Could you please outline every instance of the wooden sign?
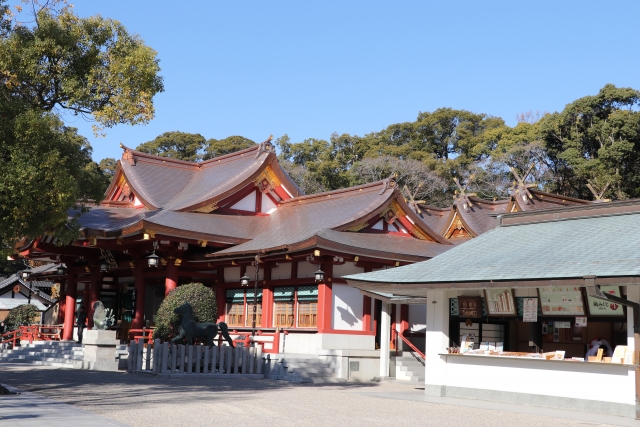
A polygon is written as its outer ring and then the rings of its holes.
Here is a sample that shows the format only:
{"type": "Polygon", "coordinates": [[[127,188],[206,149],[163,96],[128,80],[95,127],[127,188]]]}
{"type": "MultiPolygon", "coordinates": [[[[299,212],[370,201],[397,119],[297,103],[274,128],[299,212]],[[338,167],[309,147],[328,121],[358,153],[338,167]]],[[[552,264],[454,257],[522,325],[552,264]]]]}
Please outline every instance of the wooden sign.
{"type": "Polygon", "coordinates": [[[523,303],[523,322],[537,322],[538,306],[538,298],[524,298],[523,303]]]}
{"type": "Polygon", "coordinates": [[[581,287],[563,286],[547,286],[538,289],[540,300],[541,310],[542,316],[585,316],[585,311],[581,287]]]}
{"type": "Polygon", "coordinates": [[[516,309],[513,296],[511,289],[505,288],[497,288],[493,289],[485,289],[485,296],[488,315],[499,316],[516,316],[516,309]]]}
{"type": "Polygon", "coordinates": [[[474,297],[461,296],[458,297],[459,311],[459,316],[463,318],[482,318],[482,302],[481,297],[474,296],[474,297]]]}

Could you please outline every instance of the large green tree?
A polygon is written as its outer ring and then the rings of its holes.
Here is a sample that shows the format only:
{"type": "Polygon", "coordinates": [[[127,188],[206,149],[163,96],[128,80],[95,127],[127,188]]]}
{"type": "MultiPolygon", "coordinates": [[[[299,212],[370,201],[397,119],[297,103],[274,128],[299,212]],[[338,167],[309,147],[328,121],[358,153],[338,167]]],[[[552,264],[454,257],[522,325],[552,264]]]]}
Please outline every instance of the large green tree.
{"type": "Polygon", "coordinates": [[[148,123],[154,116],[153,97],[163,90],[162,78],[158,76],[159,68],[156,52],[145,44],[138,34],[131,34],[118,21],[97,16],[81,18],[76,15],[63,3],[52,1],[41,6],[35,1],[34,26],[13,25],[0,40],[0,77],[11,89],[12,98],[19,99],[35,109],[49,111],[59,108],[91,116],[99,127],[109,127],[119,124],[148,123]]]}
{"type": "Polygon", "coordinates": [[[142,152],[160,156],[174,158],[180,160],[195,162],[202,160],[204,145],[206,140],[202,135],[175,131],[170,132],[166,132],[158,136],[154,139],[138,146],[136,150],[142,152]]]}
{"type": "Polygon", "coordinates": [[[204,149],[205,153],[202,159],[206,160],[242,150],[255,146],[255,142],[242,136],[230,136],[221,140],[214,139],[210,139],[207,141],[204,149]]]}
{"type": "MultiPolygon", "coordinates": [[[[41,5],[33,1],[35,15],[29,25],[8,20],[6,12],[0,17],[0,251],[9,252],[19,239],[51,234],[67,239],[77,236],[76,216],[89,204],[100,200],[106,178],[98,165],[91,160],[91,148],[86,139],[78,134],[76,129],[65,126],[59,115],[63,110],[90,117],[102,128],[121,123],[137,124],[149,121],[153,116],[153,96],[162,89],[162,80],[157,74],[159,70],[155,52],[144,44],[138,36],[129,34],[119,22],[100,17],[80,18],[61,2],[51,1],[41,5]]],[[[4,8],[6,1],[0,0],[0,9],[4,8]]]]}
{"type": "Polygon", "coordinates": [[[587,183],[599,192],[607,188],[604,195],[617,199],[625,199],[631,197],[640,197],[640,113],[637,109],[640,105],[640,92],[631,88],[620,88],[608,83],[595,96],[586,96],[568,104],[562,112],[547,115],[540,122],[540,134],[545,146],[546,153],[551,162],[555,177],[552,187],[556,191],[567,195],[581,197],[593,197],[587,183]]]}

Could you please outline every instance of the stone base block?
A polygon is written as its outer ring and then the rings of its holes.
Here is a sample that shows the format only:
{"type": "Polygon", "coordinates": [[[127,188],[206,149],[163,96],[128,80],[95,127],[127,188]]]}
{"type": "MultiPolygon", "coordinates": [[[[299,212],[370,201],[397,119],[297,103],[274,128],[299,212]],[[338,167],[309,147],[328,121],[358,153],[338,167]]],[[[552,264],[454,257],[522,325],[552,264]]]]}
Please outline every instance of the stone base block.
{"type": "Polygon", "coordinates": [[[93,329],[85,331],[83,336],[84,352],[83,369],[103,371],[118,371],[118,360],[116,357],[116,348],[119,344],[119,340],[116,339],[116,331],[102,330],[93,329]]]}

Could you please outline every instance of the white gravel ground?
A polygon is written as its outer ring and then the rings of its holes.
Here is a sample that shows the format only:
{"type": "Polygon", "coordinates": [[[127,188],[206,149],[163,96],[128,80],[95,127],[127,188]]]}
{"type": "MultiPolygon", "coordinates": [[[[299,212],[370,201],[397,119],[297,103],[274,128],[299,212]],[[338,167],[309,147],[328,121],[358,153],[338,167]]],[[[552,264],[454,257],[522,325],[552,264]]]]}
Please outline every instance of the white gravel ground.
{"type": "Polygon", "coordinates": [[[73,405],[135,427],[176,426],[194,427],[205,426],[261,426],[266,425],[289,426],[376,426],[501,427],[606,426],[604,424],[521,413],[407,400],[385,399],[361,393],[378,393],[382,396],[406,394],[415,390],[414,386],[391,383],[347,383],[339,385],[304,385],[268,380],[164,379],[120,373],[110,373],[14,365],[0,365],[0,382],[73,405]]]}

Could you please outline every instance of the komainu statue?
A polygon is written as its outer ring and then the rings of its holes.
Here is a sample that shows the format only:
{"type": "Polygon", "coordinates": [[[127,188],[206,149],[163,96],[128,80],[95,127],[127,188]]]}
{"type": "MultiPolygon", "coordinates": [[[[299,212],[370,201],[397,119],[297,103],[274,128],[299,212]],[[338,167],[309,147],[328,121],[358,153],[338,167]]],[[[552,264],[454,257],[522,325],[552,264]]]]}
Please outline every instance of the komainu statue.
{"type": "Polygon", "coordinates": [[[93,316],[93,320],[94,324],[93,329],[105,330],[111,327],[115,322],[115,320],[112,309],[106,309],[101,301],[96,301],[93,305],[94,312],[93,316]]]}
{"type": "Polygon", "coordinates": [[[196,323],[193,316],[193,311],[192,306],[186,302],[174,310],[174,313],[183,315],[179,331],[179,335],[172,340],[172,343],[178,342],[186,338],[187,345],[193,345],[193,339],[200,339],[206,342],[206,346],[212,346],[215,338],[218,334],[219,328],[223,336],[227,341],[231,347],[235,347],[233,341],[229,335],[226,323],[222,322],[217,324],[212,322],[196,323]]]}

